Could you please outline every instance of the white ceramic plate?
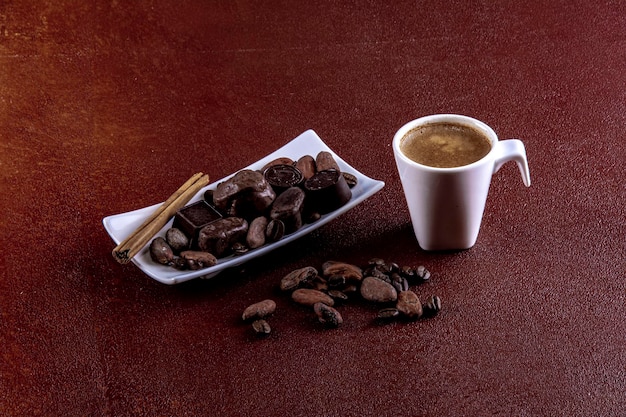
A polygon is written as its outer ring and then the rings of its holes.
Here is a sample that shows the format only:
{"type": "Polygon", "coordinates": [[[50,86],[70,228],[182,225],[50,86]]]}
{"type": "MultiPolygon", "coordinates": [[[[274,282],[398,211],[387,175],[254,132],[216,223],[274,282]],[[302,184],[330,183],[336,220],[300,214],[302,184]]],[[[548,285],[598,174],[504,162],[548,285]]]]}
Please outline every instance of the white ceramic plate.
{"type": "MultiPolygon", "coordinates": [[[[210,278],[227,268],[234,267],[291,242],[326,224],[371,196],[384,187],[384,182],[367,177],[349,165],[328,147],[313,130],[308,130],[303,133],[279,149],[247,167],[254,170],[262,168],[265,164],[279,157],[289,157],[295,160],[307,154],[314,157],[321,151],[328,151],[333,155],[342,171],[353,174],[357,177],[358,183],[352,190],[352,196],[349,202],[340,208],[323,216],[317,222],[306,224],[295,232],[286,236],[274,243],[265,245],[239,256],[230,256],[219,259],[216,265],[208,268],[192,271],[181,271],[174,268],[158,264],[151,261],[147,244],[132,260],[142,271],[152,278],[162,283],[171,285],[187,281],[196,278],[210,278]]],[[[102,223],[116,245],[129,235],[153,212],[162,204],[160,203],[152,206],[133,211],[105,217],[102,223]]],[[[234,175],[234,173],[229,176],[210,184],[201,190],[190,200],[188,204],[201,200],[205,191],[209,189],[215,189],[217,184],[234,175]]],[[[156,236],[164,236],[167,229],[171,228],[173,220],[170,220],[156,236]]]]}

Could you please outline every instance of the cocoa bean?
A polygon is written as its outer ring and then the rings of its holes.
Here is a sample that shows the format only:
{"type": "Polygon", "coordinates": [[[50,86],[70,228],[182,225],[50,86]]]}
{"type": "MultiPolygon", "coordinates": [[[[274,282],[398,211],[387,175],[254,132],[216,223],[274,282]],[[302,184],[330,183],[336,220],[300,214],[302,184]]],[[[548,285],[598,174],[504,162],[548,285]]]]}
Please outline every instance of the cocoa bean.
{"type": "Polygon", "coordinates": [[[245,309],[242,315],[242,320],[246,321],[254,319],[261,319],[265,318],[274,313],[276,309],[276,302],[270,299],[267,299],[262,301],[252,304],[245,309]]]}
{"type": "Polygon", "coordinates": [[[319,322],[329,327],[337,327],[343,323],[343,319],[340,313],[336,309],[321,302],[316,302],[313,306],[315,312],[318,318],[319,322]]]}
{"type": "Polygon", "coordinates": [[[280,220],[271,220],[268,224],[266,230],[266,242],[271,243],[275,242],[279,240],[284,236],[285,232],[285,227],[284,223],[280,220]]]}
{"type": "Polygon", "coordinates": [[[431,317],[436,315],[441,311],[442,305],[440,297],[436,296],[431,296],[428,300],[424,305],[423,308],[424,312],[424,316],[431,317]]]}
{"type": "Polygon", "coordinates": [[[174,254],[172,249],[167,242],[163,237],[158,237],[153,239],[150,245],[149,249],[150,255],[153,261],[165,265],[171,265],[174,259],[174,254]]]}
{"type": "Polygon", "coordinates": [[[395,302],[397,299],[397,291],[391,284],[371,276],[363,279],[360,289],[361,296],[366,300],[378,303],[395,302]]]}
{"type": "Polygon", "coordinates": [[[352,174],[344,172],[342,172],[342,174],[349,188],[353,188],[354,187],[358,184],[358,180],[356,176],[352,174]]]}
{"type": "Polygon", "coordinates": [[[296,161],[296,166],[300,171],[305,179],[307,179],[311,177],[315,174],[316,170],[316,166],[315,159],[310,155],[305,155],[296,161]]]}
{"type": "Polygon", "coordinates": [[[271,328],[269,324],[266,320],[262,319],[258,319],[260,320],[256,320],[252,323],[252,327],[255,333],[259,336],[266,336],[270,334],[271,332],[271,328]]]}
{"type": "Polygon", "coordinates": [[[266,232],[268,220],[265,216],[259,216],[251,221],[249,226],[248,231],[246,238],[246,243],[250,249],[254,249],[259,247],[265,244],[266,238],[266,232]]]}
{"type": "Polygon", "coordinates": [[[350,281],[356,282],[360,282],[363,278],[363,274],[361,268],[355,265],[343,262],[331,261],[326,261],[322,266],[322,275],[326,277],[342,277],[345,282],[350,281]]]}
{"type": "Polygon", "coordinates": [[[407,290],[399,293],[397,302],[396,307],[400,313],[407,317],[411,319],[416,319],[422,316],[423,310],[421,303],[418,296],[413,291],[407,290]]]}
{"type": "Polygon", "coordinates": [[[292,271],[283,277],[280,283],[280,289],[283,291],[290,291],[310,283],[317,277],[318,273],[316,268],[309,266],[308,267],[300,268],[296,270],[292,271]]]}
{"type": "Polygon", "coordinates": [[[188,269],[195,270],[201,269],[213,266],[217,263],[216,257],[212,254],[208,252],[200,251],[194,251],[190,250],[181,252],[180,256],[185,262],[185,264],[188,269]]]}
{"type": "Polygon", "coordinates": [[[292,298],[295,302],[299,304],[308,306],[312,306],[316,303],[320,302],[325,304],[329,306],[333,306],[334,302],[333,298],[326,294],[320,291],[312,289],[300,288],[295,290],[292,294],[292,298]]]}
{"type": "Polygon", "coordinates": [[[179,253],[185,250],[189,249],[190,242],[189,238],[179,229],[173,227],[167,230],[165,238],[174,253],[179,253]]]}
{"type": "Polygon", "coordinates": [[[377,316],[378,319],[383,320],[391,320],[397,318],[400,314],[399,310],[396,308],[386,308],[378,311],[377,316]]]}
{"type": "Polygon", "coordinates": [[[341,171],[336,161],[331,153],[327,151],[320,151],[316,157],[316,168],[317,172],[328,170],[332,170],[341,171]]]}
{"type": "Polygon", "coordinates": [[[294,162],[291,158],[287,157],[279,157],[267,163],[261,168],[260,172],[263,173],[270,167],[276,165],[292,165],[295,163],[294,162]]]}

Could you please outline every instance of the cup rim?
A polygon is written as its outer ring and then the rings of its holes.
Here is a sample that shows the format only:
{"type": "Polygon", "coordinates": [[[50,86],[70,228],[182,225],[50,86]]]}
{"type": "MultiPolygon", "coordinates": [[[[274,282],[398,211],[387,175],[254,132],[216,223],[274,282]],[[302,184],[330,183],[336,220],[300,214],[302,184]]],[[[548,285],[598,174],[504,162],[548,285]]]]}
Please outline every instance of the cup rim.
{"type": "Polygon", "coordinates": [[[396,156],[400,158],[408,164],[417,166],[423,169],[430,170],[437,172],[452,172],[463,171],[484,163],[488,160],[495,151],[498,138],[494,130],[489,126],[483,122],[472,117],[458,114],[444,113],[446,114],[435,114],[423,116],[408,122],[398,129],[393,138],[393,149],[396,156]],[[487,154],[480,159],[469,164],[455,167],[435,167],[416,162],[405,155],[400,148],[400,143],[405,134],[417,126],[434,122],[453,122],[470,126],[481,130],[488,138],[491,142],[491,148],[487,154]]]}

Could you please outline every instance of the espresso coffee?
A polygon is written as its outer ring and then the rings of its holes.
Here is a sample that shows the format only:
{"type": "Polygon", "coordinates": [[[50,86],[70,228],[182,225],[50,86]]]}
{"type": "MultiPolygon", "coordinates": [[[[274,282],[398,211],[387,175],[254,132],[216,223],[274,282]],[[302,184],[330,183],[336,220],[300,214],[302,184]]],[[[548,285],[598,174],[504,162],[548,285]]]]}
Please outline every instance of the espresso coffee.
{"type": "Polygon", "coordinates": [[[447,168],[458,167],[470,164],[479,160],[489,153],[491,149],[491,143],[488,137],[480,131],[470,126],[456,123],[440,122],[435,122],[416,127],[406,133],[400,142],[400,148],[403,154],[412,160],[420,164],[440,168],[447,168]]]}

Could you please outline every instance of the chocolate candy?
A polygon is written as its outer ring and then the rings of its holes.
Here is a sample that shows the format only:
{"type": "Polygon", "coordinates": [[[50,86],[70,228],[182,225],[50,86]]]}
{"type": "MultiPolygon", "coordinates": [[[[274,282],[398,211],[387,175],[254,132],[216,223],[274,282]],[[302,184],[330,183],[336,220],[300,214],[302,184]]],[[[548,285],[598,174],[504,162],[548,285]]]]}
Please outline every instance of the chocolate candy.
{"type": "Polygon", "coordinates": [[[277,195],[289,188],[301,184],[304,178],[302,173],[299,169],[292,165],[279,164],[271,166],[265,170],[264,175],[265,179],[272,187],[277,195]]]}
{"type": "Polygon", "coordinates": [[[352,193],[343,175],[337,170],[332,169],[318,172],[304,183],[304,187],[307,193],[307,205],[309,204],[318,212],[322,214],[328,213],[344,205],[351,199],[352,193]]]}
{"type": "Polygon", "coordinates": [[[266,212],[277,195],[265,179],[262,173],[246,169],[238,172],[232,177],[218,185],[213,195],[213,199],[216,209],[229,216],[242,217],[250,220],[266,212]]]}
{"type": "Polygon", "coordinates": [[[234,217],[228,217],[214,221],[201,229],[198,236],[198,245],[200,250],[208,252],[219,258],[229,253],[234,243],[244,239],[247,234],[249,224],[245,219],[234,217]]]}
{"type": "Polygon", "coordinates": [[[299,229],[302,225],[302,212],[304,207],[305,193],[300,187],[290,187],[278,196],[274,202],[270,214],[271,219],[276,220],[281,220],[285,226],[285,234],[291,233],[299,229]]]}
{"type": "Polygon", "coordinates": [[[181,230],[190,240],[190,247],[197,247],[197,239],[200,230],[207,225],[223,217],[212,207],[205,201],[202,200],[184,207],[176,212],[174,220],[173,227],[181,230]]]}

